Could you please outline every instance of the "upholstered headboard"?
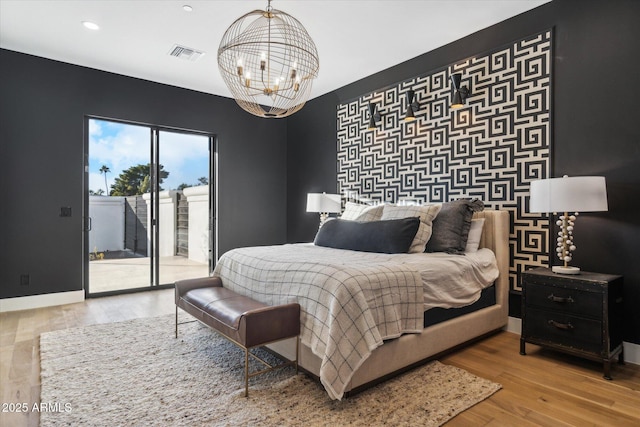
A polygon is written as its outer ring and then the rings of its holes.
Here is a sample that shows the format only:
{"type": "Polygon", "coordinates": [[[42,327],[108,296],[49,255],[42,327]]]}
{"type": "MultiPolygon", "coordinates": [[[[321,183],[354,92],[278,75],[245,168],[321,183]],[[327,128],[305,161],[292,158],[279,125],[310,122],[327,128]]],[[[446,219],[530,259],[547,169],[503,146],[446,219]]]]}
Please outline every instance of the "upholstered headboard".
{"type": "Polygon", "coordinates": [[[497,303],[502,305],[507,315],[508,311],[509,275],[509,268],[510,250],[509,243],[510,215],[508,211],[504,210],[496,210],[486,209],[483,211],[474,213],[474,218],[485,218],[483,231],[479,247],[491,249],[495,253],[500,274],[496,282],[496,299],[497,303]]]}

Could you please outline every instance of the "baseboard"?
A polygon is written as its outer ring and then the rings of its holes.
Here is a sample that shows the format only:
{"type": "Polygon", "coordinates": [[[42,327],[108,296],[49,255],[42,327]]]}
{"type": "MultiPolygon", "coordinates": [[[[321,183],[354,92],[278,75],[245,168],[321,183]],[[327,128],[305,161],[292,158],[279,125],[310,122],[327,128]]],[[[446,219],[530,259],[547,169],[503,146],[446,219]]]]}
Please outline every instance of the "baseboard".
{"type": "MultiPolygon", "coordinates": [[[[627,342],[623,342],[624,352],[624,361],[633,364],[640,365],[640,345],[627,342]]],[[[521,331],[521,319],[512,317],[509,317],[507,326],[504,329],[508,332],[520,335],[521,331]]]]}
{"type": "Polygon", "coordinates": [[[38,295],[0,299],[0,312],[6,312],[31,309],[53,306],[81,302],[85,300],[85,292],[81,290],[79,291],[72,291],[38,295]]]}
{"type": "Polygon", "coordinates": [[[521,333],[521,320],[520,318],[510,317],[512,316],[508,317],[508,323],[506,327],[505,328],[506,331],[520,335],[521,333]]]}

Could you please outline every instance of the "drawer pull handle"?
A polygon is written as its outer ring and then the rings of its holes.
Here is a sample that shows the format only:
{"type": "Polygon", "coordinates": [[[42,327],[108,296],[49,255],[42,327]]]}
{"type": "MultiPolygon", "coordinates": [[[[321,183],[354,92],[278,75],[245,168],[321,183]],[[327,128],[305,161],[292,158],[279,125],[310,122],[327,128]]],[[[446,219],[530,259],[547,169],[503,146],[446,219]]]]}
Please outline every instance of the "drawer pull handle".
{"type": "Polygon", "coordinates": [[[552,292],[547,298],[550,300],[554,302],[563,303],[572,303],[575,301],[570,297],[561,297],[555,296],[552,292]]]}
{"type": "Polygon", "coordinates": [[[549,320],[548,323],[548,324],[553,326],[559,329],[570,330],[574,328],[574,327],[571,323],[567,323],[565,324],[557,322],[553,320],[549,320]]]}

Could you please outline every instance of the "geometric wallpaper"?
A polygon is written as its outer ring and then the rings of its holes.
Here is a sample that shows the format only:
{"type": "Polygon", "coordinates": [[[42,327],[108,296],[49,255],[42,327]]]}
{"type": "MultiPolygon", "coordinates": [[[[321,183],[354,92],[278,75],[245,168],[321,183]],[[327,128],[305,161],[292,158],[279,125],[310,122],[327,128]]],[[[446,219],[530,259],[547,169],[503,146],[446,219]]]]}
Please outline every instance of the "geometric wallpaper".
{"type": "Polygon", "coordinates": [[[533,266],[548,265],[549,248],[549,218],[545,215],[527,213],[530,181],[550,177],[552,31],[548,30],[492,51],[478,55],[379,90],[338,106],[337,116],[338,140],[338,193],[352,192],[376,201],[395,202],[405,197],[423,202],[443,202],[465,197],[477,197],[484,201],[486,208],[509,210],[511,219],[510,238],[510,287],[519,291],[519,273],[533,266]],[[453,110],[449,107],[453,95],[450,74],[462,73],[462,84],[471,89],[464,108],[453,110]],[[406,92],[414,89],[419,108],[415,111],[416,121],[403,122],[407,106],[406,92]],[[374,132],[367,130],[370,102],[376,103],[381,117],[374,132]]]}

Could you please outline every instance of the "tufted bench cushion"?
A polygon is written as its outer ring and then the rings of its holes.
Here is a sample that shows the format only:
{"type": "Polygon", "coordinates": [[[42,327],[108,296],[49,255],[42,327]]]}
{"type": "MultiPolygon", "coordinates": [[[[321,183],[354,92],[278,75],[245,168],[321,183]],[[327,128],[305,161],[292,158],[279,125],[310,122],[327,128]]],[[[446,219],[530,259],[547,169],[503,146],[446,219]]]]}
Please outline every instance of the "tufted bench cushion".
{"type": "MultiPolygon", "coordinates": [[[[219,277],[207,277],[195,279],[188,279],[175,282],[176,328],[176,339],[178,335],[178,308],[180,308],[236,344],[245,349],[245,396],[248,396],[248,378],[266,371],[249,374],[248,365],[249,349],[265,345],[277,341],[298,336],[300,332],[300,306],[296,303],[274,306],[270,306],[234,292],[223,287],[219,277]]],[[[293,363],[297,366],[297,355],[295,360],[284,365],[293,363]]]]}

